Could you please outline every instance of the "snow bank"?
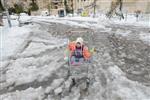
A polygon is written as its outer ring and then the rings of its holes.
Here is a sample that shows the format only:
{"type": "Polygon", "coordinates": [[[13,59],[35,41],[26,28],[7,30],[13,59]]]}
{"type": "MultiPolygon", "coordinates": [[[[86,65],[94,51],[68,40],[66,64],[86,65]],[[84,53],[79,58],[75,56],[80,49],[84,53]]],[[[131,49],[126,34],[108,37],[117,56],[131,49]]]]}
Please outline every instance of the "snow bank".
{"type": "Polygon", "coordinates": [[[109,98],[112,100],[120,99],[123,100],[149,100],[150,98],[150,92],[149,94],[150,88],[147,87],[137,82],[132,81],[126,78],[124,73],[121,71],[122,70],[117,67],[119,66],[112,66],[114,67],[110,67],[108,70],[108,72],[111,74],[110,77],[111,75],[110,79],[112,79],[108,81],[110,81],[108,87],[109,92],[108,90],[109,98]]]}
{"type": "Polygon", "coordinates": [[[31,16],[25,15],[21,15],[19,21],[20,19],[21,23],[30,22],[32,18],[31,16]]]}
{"type": "MultiPolygon", "coordinates": [[[[32,82],[36,80],[38,81],[42,81],[52,74],[52,71],[56,69],[55,68],[53,68],[58,66],[56,65],[58,64],[53,64],[53,65],[54,67],[49,67],[48,65],[42,66],[41,68],[37,68],[36,66],[21,67],[19,66],[23,65],[23,61],[21,64],[17,63],[14,64],[13,67],[10,68],[8,72],[7,70],[6,77],[6,83],[7,85],[11,85],[11,84],[15,83],[16,87],[18,85],[32,82]]],[[[32,61],[32,58],[28,59],[32,61]]],[[[20,61],[22,60],[24,59],[20,59],[20,61]]]]}
{"type": "Polygon", "coordinates": [[[17,59],[11,63],[11,65],[6,72],[5,78],[6,76],[6,81],[5,85],[0,86],[3,87],[8,86],[14,84],[15,84],[16,87],[18,85],[30,83],[36,81],[40,82],[48,79],[57,68],[61,67],[65,62],[56,63],[60,58],[62,56],[63,59],[63,51],[54,53],[53,51],[58,48],[64,46],[66,43],[66,39],[60,39],[52,37],[48,32],[42,31],[38,29],[38,27],[35,28],[32,28],[37,30],[31,30],[33,31],[32,35],[28,41],[32,40],[32,42],[28,44],[28,46],[21,52],[23,53],[18,53],[14,56],[18,58],[17,59]],[[61,55],[58,55],[60,54],[61,52],[61,55]]]}
{"type": "Polygon", "coordinates": [[[33,88],[29,88],[25,90],[21,91],[18,91],[18,90],[14,92],[1,95],[0,96],[1,100],[41,100],[41,98],[44,92],[42,88],[40,87],[35,89],[33,88]]]}
{"type": "MultiPolygon", "coordinates": [[[[110,21],[107,17],[106,19],[106,15],[102,14],[99,14],[101,15],[97,18],[89,17],[80,17],[82,16],[74,17],[66,17],[68,16],[60,18],[59,17],[51,16],[44,17],[38,16],[33,17],[35,21],[35,19],[36,19],[48,22],[53,22],[60,23],[64,24],[77,26],[91,28],[91,26],[95,28],[105,28],[105,25],[114,24],[128,25],[139,26],[150,27],[150,22],[149,18],[145,19],[146,20],[141,20],[137,21],[135,16],[133,15],[128,15],[127,20],[121,20],[115,17],[110,19],[110,21]],[[87,24],[88,22],[88,26],[87,24]]],[[[145,17],[150,16],[150,15],[144,15],[146,16],[142,16],[145,17]]]]}
{"type": "MultiPolygon", "coordinates": [[[[6,73],[6,83],[7,85],[11,85],[11,84],[15,83],[15,85],[18,85],[28,83],[35,81],[35,80],[40,82],[45,80],[49,77],[50,77],[52,73],[56,70],[57,70],[57,68],[61,67],[62,64],[60,63],[56,63],[55,61],[59,60],[58,56],[54,56],[57,55],[59,54],[51,55],[50,51],[51,52],[54,48],[58,47],[58,45],[54,45],[47,46],[41,43],[31,43],[27,49],[21,54],[17,57],[21,57],[22,58],[18,59],[14,62],[6,73]],[[43,53],[47,53],[47,54],[41,57],[37,57],[43,53]]],[[[58,43],[60,44],[62,43],[58,43]]],[[[65,63],[64,61],[63,63],[65,63]]],[[[60,46],[62,45],[59,45],[60,46]]]]}
{"type": "Polygon", "coordinates": [[[150,27],[150,21],[149,17],[150,15],[146,15],[142,17],[146,17],[146,19],[144,20],[140,20],[140,18],[138,22],[136,18],[134,15],[128,15],[127,20],[126,20],[112,19],[112,21],[111,19],[112,23],[124,25],[130,25],[137,26],[150,27]],[[149,18],[147,18],[147,17],[148,17],[149,18]]]}
{"type": "Polygon", "coordinates": [[[79,17],[66,17],[62,18],[64,17],[60,18],[56,18],[59,19],[67,20],[74,21],[83,21],[86,22],[84,21],[89,22],[95,22],[95,24],[98,20],[98,18],[87,17],[83,17],[77,16],[79,17]]]}
{"type": "Polygon", "coordinates": [[[10,28],[9,28],[7,23],[5,19],[4,21],[5,25],[4,27],[0,27],[0,32],[1,30],[0,36],[1,34],[0,43],[1,41],[0,45],[1,43],[0,49],[0,53],[2,58],[0,59],[3,60],[13,55],[15,51],[23,42],[30,33],[31,31],[30,29],[31,25],[27,26],[20,27],[16,26],[18,25],[18,22],[16,20],[12,20],[12,25],[14,25],[10,28]]]}
{"type": "Polygon", "coordinates": [[[67,25],[80,27],[89,28],[87,25],[78,23],[79,22],[76,22],[65,20],[51,19],[47,20],[49,19],[39,18],[41,19],[35,19],[32,21],[39,22],[37,21],[46,22],[51,22],[55,23],[66,24],[67,25]]]}

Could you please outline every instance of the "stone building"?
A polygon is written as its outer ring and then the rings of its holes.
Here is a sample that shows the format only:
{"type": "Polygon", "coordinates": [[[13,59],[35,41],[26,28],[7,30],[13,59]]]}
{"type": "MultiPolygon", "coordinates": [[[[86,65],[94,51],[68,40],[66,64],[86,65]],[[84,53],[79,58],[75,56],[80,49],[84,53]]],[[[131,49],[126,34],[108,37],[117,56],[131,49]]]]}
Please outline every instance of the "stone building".
{"type": "MultiPolygon", "coordinates": [[[[84,9],[90,11],[88,12],[93,12],[93,8],[92,6],[94,2],[95,1],[96,9],[96,11],[101,12],[105,12],[109,10],[110,9],[111,1],[115,1],[115,0],[74,0],[74,8],[76,12],[78,9],[84,9]]],[[[123,0],[123,10],[124,12],[133,13],[138,10],[139,10],[144,13],[148,13],[149,12],[150,14],[150,0],[123,0]]]]}
{"type": "MultiPolygon", "coordinates": [[[[110,5],[112,1],[116,1],[115,0],[66,0],[68,5],[70,8],[71,9],[76,13],[80,11],[86,10],[87,12],[92,13],[93,13],[93,7],[96,3],[96,12],[104,12],[104,13],[110,9],[110,5]],[[95,3],[93,2],[95,1],[95,3]]],[[[138,10],[139,10],[144,13],[150,13],[150,0],[123,0],[123,10],[124,12],[133,13],[138,10]]],[[[64,0],[35,0],[35,1],[38,5],[40,10],[35,13],[40,14],[41,11],[46,10],[50,11],[51,14],[56,15],[58,14],[58,10],[61,9],[65,9],[64,0]]],[[[22,3],[26,9],[30,6],[28,5],[33,1],[31,0],[6,0],[8,5],[11,7],[15,3],[22,3]]]]}

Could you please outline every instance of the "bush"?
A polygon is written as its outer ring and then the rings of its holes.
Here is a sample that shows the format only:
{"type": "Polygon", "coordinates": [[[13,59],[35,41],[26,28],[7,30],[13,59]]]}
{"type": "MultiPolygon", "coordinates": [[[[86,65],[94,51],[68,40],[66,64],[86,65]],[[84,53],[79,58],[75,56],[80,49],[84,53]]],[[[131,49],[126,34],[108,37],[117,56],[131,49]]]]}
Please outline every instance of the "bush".
{"type": "Polygon", "coordinates": [[[30,10],[33,11],[37,11],[39,8],[37,4],[33,2],[34,3],[30,3],[30,10]]]}
{"type": "Polygon", "coordinates": [[[12,7],[8,9],[9,13],[9,14],[16,13],[16,11],[14,7],[12,7]]]}
{"type": "Polygon", "coordinates": [[[19,4],[14,4],[14,7],[12,7],[8,9],[9,13],[10,14],[14,13],[19,14],[24,12],[23,6],[19,4]]]}
{"type": "Polygon", "coordinates": [[[19,14],[23,12],[24,12],[24,10],[22,6],[18,4],[14,4],[15,13],[19,14]]]}

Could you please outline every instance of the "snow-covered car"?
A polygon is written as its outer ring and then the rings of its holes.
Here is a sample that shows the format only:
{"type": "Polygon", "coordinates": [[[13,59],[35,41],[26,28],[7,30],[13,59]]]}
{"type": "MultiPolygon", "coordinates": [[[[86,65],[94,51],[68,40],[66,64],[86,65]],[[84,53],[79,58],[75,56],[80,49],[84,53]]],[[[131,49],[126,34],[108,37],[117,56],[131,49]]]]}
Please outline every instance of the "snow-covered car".
{"type": "Polygon", "coordinates": [[[27,15],[29,14],[24,13],[20,13],[20,18],[19,19],[21,24],[27,24],[31,23],[31,16],[27,15]]]}
{"type": "Polygon", "coordinates": [[[80,16],[76,13],[74,13],[74,17],[80,16]]]}
{"type": "Polygon", "coordinates": [[[10,15],[11,20],[15,20],[18,19],[18,15],[10,15]]]}
{"type": "Polygon", "coordinates": [[[20,13],[20,16],[28,16],[28,14],[24,13],[20,13]]]}
{"type": "Polygon", "coordinates": [[[69,17],[72,17],[74,15],[70,13],[66,15],[69,17]]]}
{"type": "Polygon", "coordinates": [[[46,10],[41,12],[41,16],[49,16],[49,14],[50,16],[49,11],[46,10]]]}

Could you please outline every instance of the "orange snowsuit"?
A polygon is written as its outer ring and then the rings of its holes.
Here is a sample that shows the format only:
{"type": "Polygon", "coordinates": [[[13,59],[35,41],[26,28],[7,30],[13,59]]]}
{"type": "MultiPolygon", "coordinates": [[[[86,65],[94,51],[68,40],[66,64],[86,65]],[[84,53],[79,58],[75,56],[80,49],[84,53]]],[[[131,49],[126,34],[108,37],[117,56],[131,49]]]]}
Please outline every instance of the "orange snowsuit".
{"type": "MultiPolygon", "coordinates": [[[[89,53],[88,47],[85,47],[84,45],[83,50],[83,56],[85,60],[86,58],[86,60],[90,58],[91,56],[90,51],[89,53]]],[[[70,42],[68,46],[69,51],[70,49],[71,54],[71,56],[76,49],[76,42],[74,41],[72,42],[70,42]]]]}

